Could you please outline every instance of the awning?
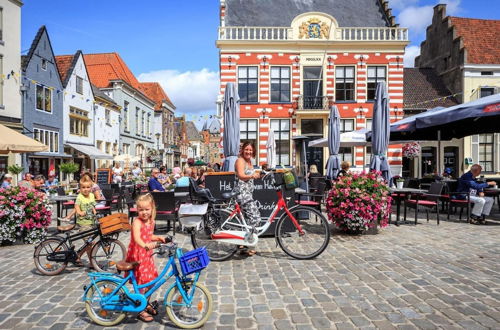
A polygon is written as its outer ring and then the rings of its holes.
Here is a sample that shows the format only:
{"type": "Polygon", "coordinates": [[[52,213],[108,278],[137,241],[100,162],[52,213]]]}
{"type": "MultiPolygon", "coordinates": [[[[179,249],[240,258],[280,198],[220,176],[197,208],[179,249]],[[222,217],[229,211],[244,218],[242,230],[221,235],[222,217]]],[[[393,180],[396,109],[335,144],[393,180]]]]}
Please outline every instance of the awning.
{"type": "Polygon", "coordinates": [[[94,146],[77,144],[73,143],[67,143],[66,146],[68,146],[88,156],[92,159],[107,159],[112,160],[114,156],[104,153],[95,147],[94,146]]]}
{"type": "Polygon", "coordinates": [[[5,126],[0,124],[0,154],[7,154],[10,152],[18,153],[31,152],[41,152],[46,151],[49,149],[46,145],[39,142],[5,126]]]}

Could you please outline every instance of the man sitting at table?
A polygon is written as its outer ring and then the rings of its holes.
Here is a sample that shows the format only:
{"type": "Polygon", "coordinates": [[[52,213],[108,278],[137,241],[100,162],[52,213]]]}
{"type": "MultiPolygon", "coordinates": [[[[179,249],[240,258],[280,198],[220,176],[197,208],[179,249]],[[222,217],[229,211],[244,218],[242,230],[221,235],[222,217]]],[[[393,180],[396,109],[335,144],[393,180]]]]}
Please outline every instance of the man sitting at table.
{"type": "Polygon", "coordinates": [[[149,191],[154,192],[164,192],[165,190],[163,186],[159,181],[158,179],[159,171],[157,168],[153,168],[151,172],[151,177],[148,182],[148,185],[149,191]]]}
{"type": "MultiPolygon", "coordinates": [[[[485,183],[480,183],[475,180],[480,174],[483,168],[478,164],[474,164],[469,171],[461,176],[458,182],[457,192],[461,192],[470,193],[470,200],[474,205],[471,217],[471,223],[476,224],[485,223],[485,217],[489,215],[494,202],[493,198],[484,196],[484,188],[495,185],[496,181],[492,181],[485,183]]],[[[465,199],[466,195],[458,195],[457,199],[465,199]]]]}
{"type": "Polygon", "coordinates": [[[57,187],[59,184],[58,180],[55,176],[55,173],[51,171],[49,174],[48,178],[45,182],[45,186],[49,189],[57,188],[57,187]]]}

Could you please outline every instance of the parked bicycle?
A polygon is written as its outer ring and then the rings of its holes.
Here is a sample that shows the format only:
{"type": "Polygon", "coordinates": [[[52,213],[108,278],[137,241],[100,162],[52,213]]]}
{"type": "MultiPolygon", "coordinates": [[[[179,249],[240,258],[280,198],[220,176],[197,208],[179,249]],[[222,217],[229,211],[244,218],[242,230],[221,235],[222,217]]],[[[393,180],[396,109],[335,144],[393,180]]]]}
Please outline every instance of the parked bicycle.
{"type": "MultiPolygon", "coordinates": [[[[277,243],[286,254],[297,259],[311,259],[321,254],[329,244],[330,236],[329,223],[319,210],[298,204],[288,209],[287,202],[283,196],[283,190],[284,182],[276,182],[274,171],[265,172],[265,177],[269,176],[278,196],[278,200],[269,218],[262,219],[259,224],[252,233],[252,228],[247,222],[245,216],[236,200],[237,193],[233,192],[221,194],[226,203],[220,204],[210,198],[203,221],[191,222],[185,227],[190,227],[191,239],[194,248],[205,246],[211,260],[218,261],[228,260],[237,250],[239,246],[253,247],[257,245],[259,236],[266,232],[281,211],[283,212],[276,222],[275,237],[277,243]]],[[[195,214],[183,214],[183,210],[178,210],[183,224],[183,218],[195,218],[195,214]]]]}
{"type": "Polygon", "coordinates": [[[167,289],[163,301],[168,316],[175,325],[181,328],[197,328],[202,326],[210,317],[213,307],[212,295],[204,285],[198,282],[201,271],[208,266],[209,258],[204,248],[191,251],[183,255],[181,250],[170,236],[167,244],[159,244],[155,253],[161,256],[168,253],[169,259],[158,277],[147,283],[138,286],[135,276],[134,270],[138,263],[128,263],[124,261],[118,262],[117,267],[118,271],[128,271],[128,274],[123,277],[117,274],[105,273],[89,273],[90,284],[84,288],[85,291],[83,297],[89,317],[96,323],[103,326],[115,326],[124,320],[128,312],[140,312],[146,308],[149,298],[163,285],[171,278],[175,276],[175,282],[167,289]],[[176,259],[178,259],[181,271],[177,269],[176,259]],[[130,281],[132,285],[132,291],[126,285],[130,281]]]}
{"type": "Polygon", "coordinates": [[[59,231],[64,233],[64,235],[55,235],[47,238],[35,247],[34,256],[34,262],[36,267],[42,274],[51,276],[59,274],[67,267],[68,263],[72,263],[76,265],[81,263],[80,258],[83,254],[87,252],[91,266],[97,271],[109,271],[115,267],[118,261],[125,259],[126,253],[126,248],[124,244],[117,239],[120,231],[130,229],[127,216],[128,215],[118,213],[102,218],[96,217],[96,223],[93,228],[80,232],[70,233],[75,228],[75,224],[57,227],[59,231]],[[84,244],[76,250],[74,243],[80,239],[84,239],[84,244]]]}

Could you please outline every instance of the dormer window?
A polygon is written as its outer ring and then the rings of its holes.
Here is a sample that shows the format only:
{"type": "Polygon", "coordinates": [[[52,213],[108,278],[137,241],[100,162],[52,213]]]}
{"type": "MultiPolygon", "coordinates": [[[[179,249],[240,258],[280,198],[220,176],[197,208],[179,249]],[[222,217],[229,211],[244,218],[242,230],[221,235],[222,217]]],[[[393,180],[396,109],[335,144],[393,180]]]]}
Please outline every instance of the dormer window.
{"type": "Polygon", "coordinates": [[[41,66],[42,70],[46,70],[45,71],[47,70],[47,61],[46,59],[42,59],[41,66]]]}

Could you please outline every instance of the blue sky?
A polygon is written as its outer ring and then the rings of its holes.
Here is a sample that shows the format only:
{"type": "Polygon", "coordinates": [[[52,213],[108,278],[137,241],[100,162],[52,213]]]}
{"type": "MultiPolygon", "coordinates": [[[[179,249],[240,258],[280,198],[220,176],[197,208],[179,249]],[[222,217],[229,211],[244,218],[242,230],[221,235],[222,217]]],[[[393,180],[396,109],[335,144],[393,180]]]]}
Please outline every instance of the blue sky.
{"type": "MultiPolygon", "coordinates": [[[[215,102],[218,89],[218,51],[214,44],[217,36],[219,0],[200,0],[184,1],[162,0],[143,2],[128,0],[52,0],[48,1],[26,0],[22,10],[22,50],[27,51],[40,25],[46,25],[56,54],[70,54],[80,49],[85,53],[110,52],[118,52],[141,81],[159,81],[176,105],[180,113],[204,115],[215,111],[215,102]]],[[[438,3],[448,3],[448,14],[456,16],[493,19],[500,19],[500,0],[390,0],[390,4],[401,26],[409,27],[412,43],[408,49],[407,64],[418,54],[418,46],[425,37],[425,28],[430,22],[433,6],[438,3]]]]}

